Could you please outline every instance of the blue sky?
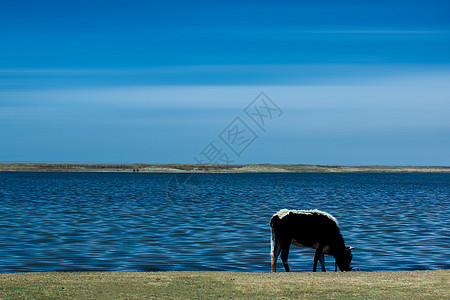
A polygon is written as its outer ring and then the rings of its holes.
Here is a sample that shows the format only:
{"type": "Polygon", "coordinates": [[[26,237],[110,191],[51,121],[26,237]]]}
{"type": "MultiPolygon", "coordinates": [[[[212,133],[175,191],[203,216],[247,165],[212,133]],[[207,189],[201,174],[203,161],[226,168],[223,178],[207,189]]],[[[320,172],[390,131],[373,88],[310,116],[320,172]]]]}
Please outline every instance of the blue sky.
{"type": "Polygon", "coordinates": [[[229,1],[225,2],[171,1],[160,3],[146,1],[5,1],[0,4],[0,139],[0,161],[195,163],[194,159],[212,140],[237,163],[293,163],[326,164],[450,165],[450,54],[450,1],[229,1]],[[283,115],[271,121],[266,131],[253,128],[258,137],[240,156],[235,156],[217,136],[238,115],[251,127],[255,125],[242,111],[262,90],[283,110],[283,115]]]}

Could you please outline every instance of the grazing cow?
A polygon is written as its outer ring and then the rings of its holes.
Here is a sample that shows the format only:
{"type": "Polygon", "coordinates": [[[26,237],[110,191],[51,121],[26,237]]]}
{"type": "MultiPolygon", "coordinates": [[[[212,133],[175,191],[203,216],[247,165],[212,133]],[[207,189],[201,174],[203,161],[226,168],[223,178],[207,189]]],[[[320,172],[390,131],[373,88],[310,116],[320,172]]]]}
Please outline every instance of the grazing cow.
{"type": "Polygon", "coordinates": [[[338,226],[337,220],[329,214],[318,210],[290,210],[284,209],[273,215],[270,221],[271,231],[271,262],[272,272],[276,272],[276,265],[277,259],[281,251],[281,258],[286,272],[290,271],[287,261],[291,243],[300,247],[316,249],[314,259],[313,272],[316,272],[317,261],[320,261],[322,271],[325,273],[324,254],[332,255],[335,259],[335,271],[337,271],[337,266],[342,271],[351,271],[350,265],[352,258],[351,250],[355,247],[346,247],[338,226]]]}

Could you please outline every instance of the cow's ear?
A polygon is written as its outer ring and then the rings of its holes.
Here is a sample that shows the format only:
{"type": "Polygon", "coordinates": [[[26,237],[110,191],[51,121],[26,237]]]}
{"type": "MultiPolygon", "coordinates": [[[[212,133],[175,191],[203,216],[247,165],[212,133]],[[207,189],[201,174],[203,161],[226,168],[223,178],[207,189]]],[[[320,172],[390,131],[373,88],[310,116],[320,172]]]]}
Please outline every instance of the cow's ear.
{"type": "Polygon", "coordinates": [[[349,249],[350,251],[355,249],[357,247],[349,247],[349,249]]]}

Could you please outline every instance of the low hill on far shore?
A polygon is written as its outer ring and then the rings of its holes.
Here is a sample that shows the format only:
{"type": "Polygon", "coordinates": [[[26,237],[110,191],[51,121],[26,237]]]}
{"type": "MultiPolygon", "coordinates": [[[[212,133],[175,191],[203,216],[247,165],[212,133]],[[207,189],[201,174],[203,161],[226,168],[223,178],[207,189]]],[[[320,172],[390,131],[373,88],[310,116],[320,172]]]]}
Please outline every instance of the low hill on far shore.
{"type": "Polygon", "coordinates": [[[0,163],[0,171],[40,172],[137,172],[160,173],[187,173],[191,172],[208,173],[252,173],[299,172],[324,172],[328,173],[335,172],[419,172],[450,172],[450,167],[446,166],[341,166],[319,165],[285,164],[259,164],[237,165],[209,164],[145,164],[141,163],[129,164],[77,164],[55,163],[0,163]]]}

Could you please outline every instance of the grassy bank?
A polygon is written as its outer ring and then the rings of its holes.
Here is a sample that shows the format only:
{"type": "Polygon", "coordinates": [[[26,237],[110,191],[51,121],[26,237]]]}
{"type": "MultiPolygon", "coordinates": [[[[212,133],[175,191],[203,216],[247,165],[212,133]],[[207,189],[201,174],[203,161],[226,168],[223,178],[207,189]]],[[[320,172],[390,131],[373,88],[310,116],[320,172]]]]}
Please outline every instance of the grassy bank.
{"type": "Polygon", "coordinates": [[[218,173],[243,173],[266,172],[450,172],[450,167],[428,167],[406,166],[337,166],[315,165],[271,164],[230,165],[206,164],[163,164],[159,165],[143,164],[62,164],[40,163],[0,163],[0,171],[5,171],[48,172],[132,172],[137,171],[142,172],[163,173],[178,173],[195,172],[218,173]]]}
{"type": "Polygon", "coordinates": [[[292,298],[327,298],[380,299],[384,298],[423,299],[450,299],[450,287],[449,283],[450,271],[383,272],[315,273],[283,273],[207,272],[122,272],[58,273],[54,272],[40,273],[26,273],[0,274],[0,299],[63,299],[67,298],[86,299],[202,299],[211,298],[215,299],[292,298]]]}

